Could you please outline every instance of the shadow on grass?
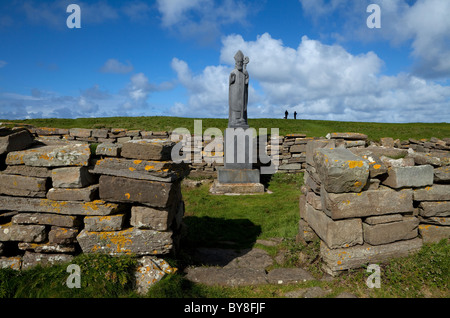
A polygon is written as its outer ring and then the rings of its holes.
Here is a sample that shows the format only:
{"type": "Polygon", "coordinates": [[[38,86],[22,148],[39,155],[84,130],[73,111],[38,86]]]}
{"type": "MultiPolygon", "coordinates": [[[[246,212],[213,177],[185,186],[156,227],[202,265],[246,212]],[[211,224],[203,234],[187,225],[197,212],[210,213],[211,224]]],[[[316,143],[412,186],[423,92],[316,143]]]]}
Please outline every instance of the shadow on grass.
{"type": "Polygon", "coordinates": [[[261,232],[261,226],[255,224],[248,219],[234,219],[216,218],[205,216],[200,217],[194,216],[186,216],[184,221],[188,228],[188,232],[186,240],[187,244],[194,248],[199,247],[231,248],[236,249],[243,249],[250,248],[253,246],[261,232]]]}

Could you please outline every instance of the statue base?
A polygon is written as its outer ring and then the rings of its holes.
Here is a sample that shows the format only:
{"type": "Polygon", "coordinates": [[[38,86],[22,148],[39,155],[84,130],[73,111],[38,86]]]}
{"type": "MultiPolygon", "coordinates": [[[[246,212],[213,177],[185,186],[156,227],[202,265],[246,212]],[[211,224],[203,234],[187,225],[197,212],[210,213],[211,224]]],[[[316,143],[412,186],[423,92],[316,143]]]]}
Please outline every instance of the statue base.
{"type": "Polygon", "coordinates": [[[215,180],[214,183],[210,189],[210,194],[223,195],[246,195],[259,194],[264,193],[264,185],[260,183],[221,183],[217,180],[215,180]]]}

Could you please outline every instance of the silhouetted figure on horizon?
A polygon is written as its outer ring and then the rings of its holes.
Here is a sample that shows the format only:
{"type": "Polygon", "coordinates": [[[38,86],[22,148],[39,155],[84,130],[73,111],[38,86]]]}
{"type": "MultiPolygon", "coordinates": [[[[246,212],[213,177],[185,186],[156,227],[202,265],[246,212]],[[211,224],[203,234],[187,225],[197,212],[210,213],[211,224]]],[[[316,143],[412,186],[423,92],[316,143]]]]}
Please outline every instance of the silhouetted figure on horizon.
{"type": "Polygon", "coordinates": [[[297,112],[295,110],[294,115],[294,119],[297,119],[297,112]]]}
{"type": "Polygon", "coordinates": [[[286,109],[285,114],[285,118],[283,119],[287,119],[288,117],[288,112],[286,109]]]}

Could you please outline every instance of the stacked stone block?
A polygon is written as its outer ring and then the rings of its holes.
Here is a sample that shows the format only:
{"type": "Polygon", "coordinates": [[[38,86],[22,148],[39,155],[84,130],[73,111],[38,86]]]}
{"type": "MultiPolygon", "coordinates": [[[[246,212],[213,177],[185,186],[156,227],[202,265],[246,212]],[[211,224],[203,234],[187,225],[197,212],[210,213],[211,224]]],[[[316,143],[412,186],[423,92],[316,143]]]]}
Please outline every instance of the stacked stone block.
{"type": "MultiPolygon", "coordinates": [[[[150,281],[161,278],[163,274],[174,270],[159,258],[175,253],[180,239],[184,209],[180,185],[181,181],[189,172],[187,165],[172,163],[170,156],[174,143],[166,138],[146,139],[131,139],[138,136],[138,131],[131,135],[130,131],[118,130],[113,131],[77,129],[66,130],[50,129],[44,131],[50,138],[62,133],[68,138],[58,138],[33,140],[33,136],[26,130],[5,130],[1,131],[5,138],[1,140],[3,152],[2,167],[0,174],[0,267],[9,267],[17,269],[26,269],[37,264],[67,262],[80,253],[107,253],[111,255],[130,254],[145,258],[140,259],[139,275],[150,281]],[[105,143],[99,144],[96,151],[87,143],[104,137],[105,143]],[[120,138],[131,137],[121,143],[111,143],[111,138],[120,138]],[[158,264],[165,264],[162,269],[158,264]]],[[[139,282],[141,290],[146,284],[139,282]]]]}
{"type": "MultiPolygon", "coordinates": [[[[300,214],[299,233],[305,241],[311,241],[318,237],[321,242],[320,254],[324,262],[324,269],[334,276],[343,270],[359,267],[365,264],[382,262],[394,257],[404,256],[421,248],[423,242],[434,242],[450,237],[450,228],[448,220],[450,213],[450,186],[446,175],[449,166],[415,164],[415,152],[395,148],[371,146],[363,148],[356,148],[337,143],[335,137],[324,140],[312,140],[307,145],[305,183],[300,200],[300,214]],[[392,159],[388,157],[397,151],[405,151],[405,157],[400,159],[392,159]]],[[[343,136],[348,138],[348,134],[339,134],[343,136]]]]}

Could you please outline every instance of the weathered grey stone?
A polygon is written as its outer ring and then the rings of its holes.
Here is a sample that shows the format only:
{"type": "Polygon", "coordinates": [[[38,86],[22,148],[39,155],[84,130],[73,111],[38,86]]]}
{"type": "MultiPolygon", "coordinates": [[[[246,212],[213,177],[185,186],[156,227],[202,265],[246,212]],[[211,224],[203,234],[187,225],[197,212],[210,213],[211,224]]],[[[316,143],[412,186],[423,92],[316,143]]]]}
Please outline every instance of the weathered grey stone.
{"type": "Polygon", "coordinates": [[[425,217],[442,216],[450,216],[450,201],[424,201],[419,203],[419,213],[420,215],[425,217]]]}
{"type": "Polygon", "coordinates": [[[394,146],[394,139],[390,137],[383,137],[385,138],[380,138],[381,147],[382,146],[384,147],[388,147],[393,148],[394,146]]]}
{"type": "Polygon", "coordinates": [[[306,200],[314,209],[318,210],[322,210],[322,204],[320,196],[311,191],[309,192],[308,192],[306,196],[306,200]]]}
{"type": "Polygon", "coordinates": [[[450,226],[450,217],[425,217],[419,216],[420,223],[431,224],[435,225],[450,226]]]}
{"type": "Polygon", "coordinates": [[[133,140],[123,143],[121,155],[126,158],[146,160],[160,160],[158,161],[170,160],[171,156],[171,151],[175,143],[169,140],[161,139],[144,139],[140,140],[133,140]]]}
{"type": "Polygon", "coordinates": [[[92,232],[84,230],[76,237],[84,253],[94,253],[123,254],[148,255],[159,255],[171,253],[173,247],[172,232],[163,232],[133,228],[129,228],[121,231],[99,232],[92,232]]]}
{"type": "Polygon", "coordinates": [[[22,150],[28,148],[33,142],[33,137],[28,130],[24,129],[15,130],[7,129],[2,129],[0,132],[0,156],[9,152],[22,150]]]}
{"type": "Polygon", "coordinates": [[[316,179],[311,176],[310,172],[306,171],[304,173],[305,186],[306,184],[311,190],[312,191],[316,193],[320,193],[320,182],[316,181],[316,179]]]}
{"type": "Polygon", "coordinates": [[[222,167],[217,169],[218,173],[218,182],[223,184],[232,183],[260,183],[260,173],[258,169],[227,169],[222,167]]]}
{"type": "Polygon", "coordinates": [[[118,157],[121,155],[122,144],[108,143],[102,143],[97,146],[96,151],[96,155],[118,157]]]}
{"type": "Polygon", "coordinates": [[[132,202],[141,203],[155,207],[159,207],[164,208],[170,205],[180,197],[181,189],[180,182],[170,183],[160,182],[154,181],[140,180],[102,175],[100,178],[100,186],[99,190],[100,194],[100,198],[106,201],[119,202],[132,202]]]}
{"type": "Polygon", "coordinates": [[[442,226],[427,224],[420,224],[419,227],[419,231],[420,235],[422,238],[424,243],[436,243],[442,240],[443,239],[449,239],[450,237],[450,226],[442,226]]]}
{"type": "Polygon", "coordinates": [[[98,183],[97,185],[93,185],[83,188],[51,188],[47,193],[47,199],[51,200],[60,201],[81,201],[90,202],[98,199],[99,187],[98,183]]]}
{"type": "Polygon", "coordinates": [[[49,199],[26,198],[16,197],[0,196],[0,206],[7,210],[25,212],[33,211],[34,212],[53,213],[67,215],[110,215],[118,212],[123,208],[120,205],[99,200],[91,202],[58,201],[48,200],[49,199]]]}
{"type": "Polygon", "coordinates": [[[366,223],[370,225],[374,225],[379,224],[395,222],[404,220],[403,219],[403,216],[400,214],[391,214],[389,215],[373,216],[365,218],[364,221],[366,223]]]}
{"type": "Polygon", "coordinates": [[[274,284],[293,284],[300,283],[313,280],[315,279],[309,272],[301,268],[276,268],[268,272],[267,278],[269,283],[274,284]]]}
{"type": "Polygon", "coordinates": [[[373,146],[369,146],[369,147],[362,149],[352,149],[352,151],[361,151],[363,152],[368,151],[372,152],[372,154],[379,157],[380,158],[383,156],[394,158],[399,158],[404,157],[408,154],[408,150],[404,149],[393,148],[383,147],[373,146]]]}
{"type": "Polygon", "coordinates": [[[367,183],[369,175],[369,165],[367,161],[355,155],[347,149],[341,149],[316,149],[314,156],[315,167],[322,184],[328,192],[336,193],[351,192],[360,192],[367,183]]]}
{"type": "Polygon", "coordinates": [[[144,295],[148,292],[149,288],[157,282],[161,280],[166,274],[171,274],[176,273],[177,269],[170,266],[167,262],[162,259],[157,258],[152,256],[144,256],[137,259],[137,267],[135,273],[135,284],[134,288],[138,294],[144,295]]]}
{"type": "Polygon", "coordinates": [[[242,286],[252,286],[256,285],[267,284],[267,274],[263,269],[245,268],[231,268],[209,267],[194,267],[186,269],[187,273],[185,278],[193,282],[200,283],[210,286],[229,286],[233,287],[242,286]]]}
{"type": "Polygon", "coordinates": [[[48,239],[49,243],[59,244],[66,245],[72,244],[76,242],[76,237],[79,231],[78,229],[72,228],[68,228],[56,226],[52,226],[51,229],[48,234],[48,239]]]}
{"type": "Polygon", "coordinates": [[[54,188],[82,188],[88,186],[94,182],[94,177],[90,173],[86,167],[66,167],[62,168],[53,169],[51,174],[52,178],[52,183],[54,188]]]}
{"type": "Polygon", "coordinates": [[[372,245],[378,245],[390,243],[401,240],[406,240],[414,238],[418,235],[418,228],[419,222],[418,218],[414,217],[403,217],[402,221],[371,225],[363,222],[364,241],[372,245]]]}
{"type": "Polygon", "coordinates": [[[42,242],[46,240],[47,236],[45,230],[45,226],[41,225],[22,225],[7,223],[9,224],[0,225],[0,241],[11,241],[34,242],[42,242]]]}
{"type": "Polygon", "coordinates": [[[82,221],[79,216],[63,215],[54,214],[50,213],[20,213],[13,216],[12,221],[13,224],[30,224],[47,225],[51,225],[63,227],[77,227],[81,225],[82,221]]]}
{"type": "Polygon", "coordinates": [[[290,151],[292,153],[301,153],[306,152],[306,144],[293,144],[295,145],[291,146],[290,151]]]}
{"type": "Polygon", "coordinates": [[[21,268],[22,262],[22,258],[19,256],[15,256],[17,257],[0,257],[0,269],[5,269],[7,268],[15,270],[20,270],[21,268]]]}
{"type": "Polygon", "coordinates": [[[434,182],[441,183],[450,183],[450,166],[442,166],[444,167],[435,168],[434,171],[434,182]]]}
{"type": "Polygon", "coordinates": [[[411,167],[415,166],[414,158],[410,157],[401,158],[397,159],[393,159],[385,156],[381,156],[381,158],[380,158],[383,164],[384,164],[388,167],[411,167]]]}
{"type": "Polygon", "coordinates": [[[87,138],[91,137],[92,131],[91,129],[75,128],[73,128],[69,130],[69,132],[70,136],[75,137],[87,138]]]}
{"type": "Polygon", "coordinates": [[[145,180],[168,182],[172,182],[186,176],[189,172],[189,166],[184,163],[177,164],[171,161],[155,161],[133,160],[117,158],[107,158],[96,161],[95,167],[92,173],[131,178],[145,180]]]}
{"type": "Polygon", "coordinates": [[[0,194],[3,194],[15,196],[40,197],[43,198],[46,196],[47,184],[47,178],[40,178],[30,177],[15,175],[11,175],[0,173],[0,194]]]}
{"type": "Polygon", "coordinates": [[[320,139],[318,140],[312,140],[307,143],[306,150],[306,163],[312,166],[314,166],[315,165],[314,160],[314,154],[316,149],[321,148],[335,148],[336,146],[336,141],[334,140],[328,140],[320,139]]]}
{"type": "Polygon", "coordinates": [[[5,174],[16,175],[20,175],[29,177],[33,177],[46,178],[51,177],[51,172],[52,171],[47,168],[43,167],[34,167],[22,165],[17,165],[13,166],[7,166],[5,170],[4,171],[5,174]]]}
{"type": "Polygon", "coordinates": [[[364,217],[378,215],[390,214],[406,212],[413,212],[413,191],[410,189],[405,189],[398,191],[384,187],[377,190],[369,190],[358,193],[341,193],[343,194],[327,193],[322,187],[321,192],[322,206],[326,214],[335,220],[345,218],[364,217]]]}
{"type": "Polygon", "coordinates": [[[92,129],[92,131],[91,136],[97,138],[107,138],[108,136],[109,130],[107,129],[92,129]]]}
{"type": "Polygon", "coordinates": [[[39,128],[35,128],[35,133],[40,136],[47,136],[64,135],[68,135],[69,133],[69,129],[54,128],[44,127],[37,127],[39,128]]]}
{"type": "Polygon", "coordinates": [[[305,220],[301,219],[300,218],[299,225],[299,234],[302,240],[303,239],[306,243],[311,242],[317,239],[318,237],[316,233],[314,231],[308,224],[305,220]]]}
{"type": "Polygon", "coordinates": [[[381,183],[395,189],[398,189],[408,187],[418,187],[429,186],[433,184],[433,180],[434,170],[431,165],[423,165],[425,166],[403,167],[391,167],[388,171],[388,177],[381,183]]]}
{"type": "Polygon", "coordinates": [[[84,218],[85,230],[93,232],[101,232],[116,231],[123,230],[123,228],[126,216],[125,214],[115,214],[117,215],[101,216],[87,216],[84,218]]]}
{"type": "Polygon", "coordinates": [[[74,244],[70,245],[65,245],[53,243],[33,243],[22,242],[18,243],[18,245],[19,250],[30,251],[36,253],[67,253],[71,254],[76,252],[76,248],[74,244]]]}
{"type": "Polygon", "coordinates": [[[348,132],[342,133],[337,132],[333,133],[329,133],[326,137],[329,139],[335,139],[354,140],[365,140],[369,137],[367,135],[359,133],[348,132]]]}
{"type": "Polygon", "coordinates": [[[434,156],[430,153],[421,153],[415,152],[410,154],[410,156],[415,159],[414,160],[416,165],[430,165],[435,166],[437,167],[442,165],[441,159],[439,157],[435,156],[434,156]]]}
{"type": "Polygon", "coordinates": [[[360,245],[356,245],[352,247],[346,248],[331,249],[327,247],[325,243],[321,242],[320,249],[320,254],[326,265],[322,268],[330,275],[335,276],[340,271],[354,268],[358,268],[366,264],[377,263],[381,263],[394,258],[403,257],[420,250],[423,244],[421,238],[414,238],[414,239],[386,244],[373,246],[368,244],[360,245]]]}
{"type": "Polygon", "coordinates": [[[364,140],[345,140],[344,144],[345,146],[345,148],[362,147],[364,147],[366,145],[366,141],[364,140]]]}
{"type": "Polygon", "coordinates": [[[63,263],[67,263],[73,260],[74,255],[62,254],[51,254],[35,253],[28,251],[26,251],[22,259],[22,270],[28,269],[38,265],[42,266],[46,266],[63,263]]]}
{"type": "Polygon", "coordinates": [[[434,184],[433,186],[420,189],[414,189],[414,192],[413,197],[415,201],[443,201],[447,200],[450,201],[450,184],[446,185],[434,184]]]}
{"type": "Polygon", "coordinates": [[[363,232],[361,219],[358,218],[334,221],[323,212],[315,209],[310,205],[306,203],[306,210],[305,219],[308,224],[323,241],[331,248],[335,248],[352,246],[358,244],[363,244],[363,232]]]}
{"type": "Polygon", "coordinates": [[[237,194],[253,194],[264,193],[264,185],[260,183],[235,183],[231,184],[231,183],[226,184],[218,182],[218,180],[214,180],[214,184],[210,189],[210,194],[231,194],[229,195],[237,194]]]}
{"type": "Polygon", "coordinates": [[[91,153],[90,148],[88,144],[79,144],[71,143],[67,145],[56,145],[37,147],[32,148],[27,150],[10,152],[7,156],[6,161],[6,165],[20,165],[24,164],[28,166],[47,167],[81,166],[88,166],[91,153]]]}
{"type": "Polygon", "coordinates": [[[130,224],[134,227],[142,229],[151,229],[161,231],[167,231],[170,227],[172,223],[173,219],[175,215],[177,205],[174,205],[175,207],[168,208],[163,210],[155,209],[156,208],[137,206],[133,206],[131,210],[131,217],[130,224]]]}
{"type": "Polygon", "coordinates": [[[257,248],[252,248],[244,253],[244,254],[237,257],[230,261],[224,268],[246,268],[259,269],[263,270],[269,266],[273,265],[273,260],[271,256],[265,251],[261,249],[257,248]]]}

